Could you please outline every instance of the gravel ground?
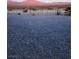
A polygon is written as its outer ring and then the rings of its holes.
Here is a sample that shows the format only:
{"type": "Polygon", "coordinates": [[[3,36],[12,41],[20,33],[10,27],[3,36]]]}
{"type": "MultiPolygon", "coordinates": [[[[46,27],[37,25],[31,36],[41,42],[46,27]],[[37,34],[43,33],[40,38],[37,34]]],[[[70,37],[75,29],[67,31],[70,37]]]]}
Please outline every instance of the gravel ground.
{"type": "Polygon", "coordinates": [[[13,14],[11,15],[6,16],[9,18],[7,19],[8,25],[8,33],[7,48],[8,52],[7,55],[8,53],[7,58],[10,59],[70,59],[71,57],[71,20],[70,16],[34,16],[18,15],[13,14]]]}

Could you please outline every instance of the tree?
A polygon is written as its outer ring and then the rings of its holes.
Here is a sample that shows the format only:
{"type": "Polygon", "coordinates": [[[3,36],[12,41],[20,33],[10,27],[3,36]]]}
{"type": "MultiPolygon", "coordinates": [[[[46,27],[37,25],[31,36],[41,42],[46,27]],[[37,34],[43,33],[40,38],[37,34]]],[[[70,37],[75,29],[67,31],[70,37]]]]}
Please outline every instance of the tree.
{"type": "Polygon", "coordinates": [[[26,9],[24,9],[23,12],[28,12],[28,10],[26,9]]]}
{"type": "Polygon", "coordinates": [[[71,7],[67,7],[65,10],[65,14],[69,16],[71,16],[71,7]]]}

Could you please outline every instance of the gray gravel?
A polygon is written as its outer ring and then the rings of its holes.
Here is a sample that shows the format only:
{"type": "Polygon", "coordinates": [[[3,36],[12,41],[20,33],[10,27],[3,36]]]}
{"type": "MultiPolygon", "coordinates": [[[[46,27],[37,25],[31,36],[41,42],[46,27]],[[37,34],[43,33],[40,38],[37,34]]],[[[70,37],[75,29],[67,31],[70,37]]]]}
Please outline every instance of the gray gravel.
{"type": "Polygon", "coordinates": [[[71,47],[70,49],[71,45],[71,20],[70,16],[34,16],[18,15],[13,14],[11,15],[6,16],[9,18],[7,19],[8,25],[8,34],[7,47],[8,53],[6,54],[8,54],[7,58],[10,59],[70,59],[71,57],[71,47]]]}

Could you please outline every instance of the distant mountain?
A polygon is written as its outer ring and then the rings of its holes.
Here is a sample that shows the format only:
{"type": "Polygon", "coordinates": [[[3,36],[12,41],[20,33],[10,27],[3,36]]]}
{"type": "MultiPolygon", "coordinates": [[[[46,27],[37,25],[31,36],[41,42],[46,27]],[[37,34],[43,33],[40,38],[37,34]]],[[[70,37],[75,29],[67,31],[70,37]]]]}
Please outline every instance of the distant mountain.
{"type": "Polygon", "coordinates": [[[18,5],[23,6],[21,5],[29,6],[33,6],[45,4],[45,3],[39,1],[33,0],[29,0],[22,2],[16,2],[9,0],[7,2],[8,6],[14,5],[15,7],[15,5],[20,6],[18,5]]]}
{"type": "Polygon", "coordinates": [[[52,3],[48,3],[43,6],[61,6],[70,5],[70,2],[54,2],[52,3]]]}
{"type": "Polygon", "coordinates": [[[40,7],[45,6],[45,7],[48,6],[62,6],[69,5],[71,3],[69,2],[59,2],[47,3],[42,2],[35,0],[29,0],[22,2],[14,2],[10,0],[7,1],[8,7],[9,8],[14,8],[12,7],[17,8],[29,7],[28,6],[30,7],[37,6],[42,6],[40,7]]]}
{"type": "Polygon", "coordinates": [[[23,3],[26,5],[33,6],[45,4],[46,3],[35,0],[27,0],[27,1],[23,3]]]}

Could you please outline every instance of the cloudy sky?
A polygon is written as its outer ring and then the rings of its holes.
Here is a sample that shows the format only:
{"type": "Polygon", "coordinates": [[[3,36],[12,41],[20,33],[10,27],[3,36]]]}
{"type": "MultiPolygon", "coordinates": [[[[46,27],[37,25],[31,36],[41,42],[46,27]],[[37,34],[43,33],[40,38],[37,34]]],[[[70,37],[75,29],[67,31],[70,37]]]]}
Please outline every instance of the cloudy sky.
{"type": "MultiPolygon", "coordinates": [[[[53,2],[70,2],[70,0],[36,0],[39,1],[48,3],[53,2]]],[[[28,0],[12,0],[10,1],[21,2],[26,1],[28,0]]]]}
{"type": "Polygon", "coordinates": [[[70,0],[39,0],[37,1],[49,2],[70,2],[70,0]]]}

